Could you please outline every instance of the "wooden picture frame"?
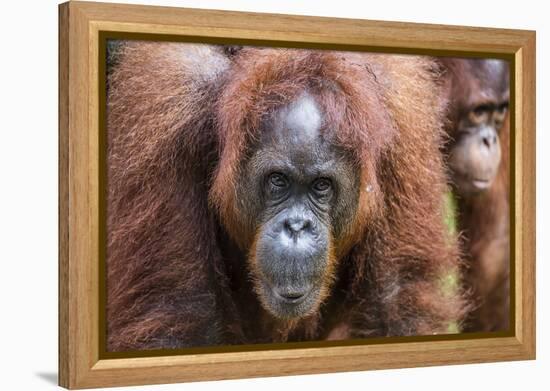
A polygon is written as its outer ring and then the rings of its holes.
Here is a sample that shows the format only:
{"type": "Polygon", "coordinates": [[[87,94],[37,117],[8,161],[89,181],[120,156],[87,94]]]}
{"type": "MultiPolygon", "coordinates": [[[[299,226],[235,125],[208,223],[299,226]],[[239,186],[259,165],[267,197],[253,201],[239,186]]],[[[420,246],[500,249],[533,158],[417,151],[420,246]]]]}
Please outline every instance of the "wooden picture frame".
{"type": "Polygon", "coordinates": [[[166,383],[190,381],[301,374],[530,359],[535,357],[535,32],[529,31],[310,17],[80,2],[70,2],[59,5],[59,362],[59,385],[72,389],[79,388],[166,383]],[[511,273],[515,288],[511,298],[515,316],[514,329],[505,335],[443,336],[439,338],[394,338],[357,344],[340,344],[308,346],[294,345],[287,348],[234,351],[209,351],[192,354],[105,358],[100,349],[102,315],[100,308],[102,267],[99,261],[104,254],[101,244],[102,226],[100,208],[101,144],[99,63],[101,59],[102,38],[105,32],[116,34],[154,34],[160,39],[183,39],[188,41],[254,43],[300,47],[326,47],[383,52],[502,58],[510,61],[512,78],[511,90],[512,180],[511,227],[513,263],[511,273]]]}

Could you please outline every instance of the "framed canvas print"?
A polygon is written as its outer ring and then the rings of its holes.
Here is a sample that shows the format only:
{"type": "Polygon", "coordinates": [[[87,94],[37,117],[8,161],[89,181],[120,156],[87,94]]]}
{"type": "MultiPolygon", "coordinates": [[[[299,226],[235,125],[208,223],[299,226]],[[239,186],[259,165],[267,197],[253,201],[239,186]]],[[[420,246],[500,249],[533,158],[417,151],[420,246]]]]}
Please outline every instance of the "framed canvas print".
{"type": "Polygon", "coordinates": [[[60,386],[82,388],[527,359],[535,359],[535,32],[527,31],[214,11],[70,1],[60,5],[59,124],[60,145],[59,356],[60,386]]]}

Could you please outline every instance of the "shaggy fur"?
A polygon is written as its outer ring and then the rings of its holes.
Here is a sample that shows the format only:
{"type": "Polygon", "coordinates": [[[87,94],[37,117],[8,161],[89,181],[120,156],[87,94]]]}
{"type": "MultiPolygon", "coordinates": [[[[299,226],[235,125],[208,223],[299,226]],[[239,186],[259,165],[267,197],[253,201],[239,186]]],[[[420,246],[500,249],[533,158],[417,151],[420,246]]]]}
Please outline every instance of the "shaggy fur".
{"type": "Polygon", "coordinates": [[[467,199],[458,198],[458,207],[459,227],[463,234],[463,245],[465,249],[466,264],[465,279],[468,289],[472,290],[476,301],[474,311],[469,315],[465,324],[465,331],[501,331],[508,330],[510,326],[510,250],[509,213],[510,209],[509,198],[510,194],[509,185],[510,172],[509,161],[509,119],[507,118],[500,132],[502,158],[497,176],[492,186],[485,192],[467,199]]]}
{"type": "Polygon", "coordinates": [[[423,335],[447,332],[450,322],[460,322],[466,308],[460,291],[441,291],[444,276],[458,267],[457,247],[443,225],[442,195],[447,187],[440,152],[443,105],[438,89],[432,80],[433,62],[421,57],[277,49],[243,48],[232,52],[213,46],[150,42],[128,42],[123,46],[119,62],[109,76],[108,119],[108,170],[107,329],[109,351],[321,339],[338,339],[371,336],[423,335]],[[306,318],[289,322],[275,319],[263,309],[252,287],[253,270],[247,256],[253,246],[258,222],[243,220],[238,211],[235,190],[241,170],[258,135],[262,119],[305,90],[311,91],[321,103],[327,124],[333,128],[335,142],[350,152],[360,168],[361,190],[358,213],[335,248],[333,284],[318,312],[306,318]]]}
{"type": "MultiPolygon", "coordinates": [[[[496,177],[490,188],[476,195],[466,196],[457,195],[457,216],[458,228],[461,233],[461,249],[464,260],[463,276],[464,290],[471,292],[472,308],[464,323],[464,331],[470,332],[489,331],[503,331],[509,329],[510,313],[510,281],[509,277],[510,261],[510,237],[509,226],[510,206],[509,201],[510,191],[509,187],[510,169],[509,155],[510,141],[509,116],[507,115],[499,134],[501,153],[501,160],[496,177]]],[[[447,58],[438,61],[445,75],[442,77],[444,94],[448,96],[447,121],[446,131],[452,140],[456,136],[456,125],[464,114],[470,92],[477,90],[481,93],[485,87],[480,85],[477,77],[482,77],[487,85],[500,86],[502,82],[497,76],[484,73],[466,61],[447,58]]]]}

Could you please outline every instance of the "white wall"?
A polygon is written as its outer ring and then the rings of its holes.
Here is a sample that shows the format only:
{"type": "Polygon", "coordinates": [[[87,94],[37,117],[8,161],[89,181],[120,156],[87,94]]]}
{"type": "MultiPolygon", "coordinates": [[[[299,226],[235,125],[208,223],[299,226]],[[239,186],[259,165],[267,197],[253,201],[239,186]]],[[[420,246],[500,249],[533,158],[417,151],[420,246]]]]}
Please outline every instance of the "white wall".
{"type": "MultiPolygon", "coordinates": [[[[0,359],[3,363],[0,378],[1,389],[26,390],[54,388],[57,368],[57,0],[2,1],[0,79],[0,161],[1,165],[0,216],[0,257],[3,266],[0,273],[1,327],[0,359]]],[[[549,148],[548,119],[543,117],[549,104],[549,82],[544,70],[550,70],[548,54],[549,23],[544,1],[524,0],[506,4],[502,1],[460,0],[453,3],[440,1],[371,1],[337,0],[333,2],[277,0],[261,1],[232,0],[140,1],[136,3],[296,14],[528,29],[537,30],[538,128],[538,215],[537,228],[538,282],[537,297],[538,361],[379,371],[353,373],[159,386],[154,389],[212,390],[222,386],[225,390],[289,389],[342,388],[436,390],[495,389],[502,390],[541,389],[548,386],[550,366],[548,335],[550,307],[548,303],[550,277],[548,273],[549,243],[543,240],[548,237],[550,216],[545,200],[550,198],[550,185],[546,169],[550,169],[550,152],[542,153],[543,149],[549,148]]]]}

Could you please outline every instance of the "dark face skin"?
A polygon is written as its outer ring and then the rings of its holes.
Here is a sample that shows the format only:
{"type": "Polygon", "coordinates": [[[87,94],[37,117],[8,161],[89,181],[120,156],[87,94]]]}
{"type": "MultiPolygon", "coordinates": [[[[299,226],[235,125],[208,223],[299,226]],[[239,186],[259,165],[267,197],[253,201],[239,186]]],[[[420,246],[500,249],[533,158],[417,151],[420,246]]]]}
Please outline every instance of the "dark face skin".
{"type": "Polygon", "coordinates": [[[264,125],[261,137],[244,169],[245,177],[238,191],[241,208],[248,218],[256,222],[256,244],[250,249],[249,262],[256,291],[264,308],[276,318],[285,319],[297,319],[315,312],[323,299],[328,293],[336,261],[333,256],[334,248],[346,224],[350,223],[356,211],[359,197],[359,170],[354,167],[343,151],[332,144],[325,134],[330,134],[331,129],[323,129],[323,113],[313,97],[305,92],[287,106],[275,112],[264,125]]]}
{"type": "Polygon", "coordinates": [[[495,60],[458,60],[465,62],[465,72],[462,76],[462,80],[454,80],[455,85],[453,94],[455,115],[451,135],[454,140],[449,156],[449,165],[452,171],[454,185],[459,193],[466,196],[482,192],[491,186],[497,174],[501,156],[499,133],[506,115],[509,99],[509,72],[507,62],[495,60]],[[455,95],[461,95],[458,100],[455,95]]]}

